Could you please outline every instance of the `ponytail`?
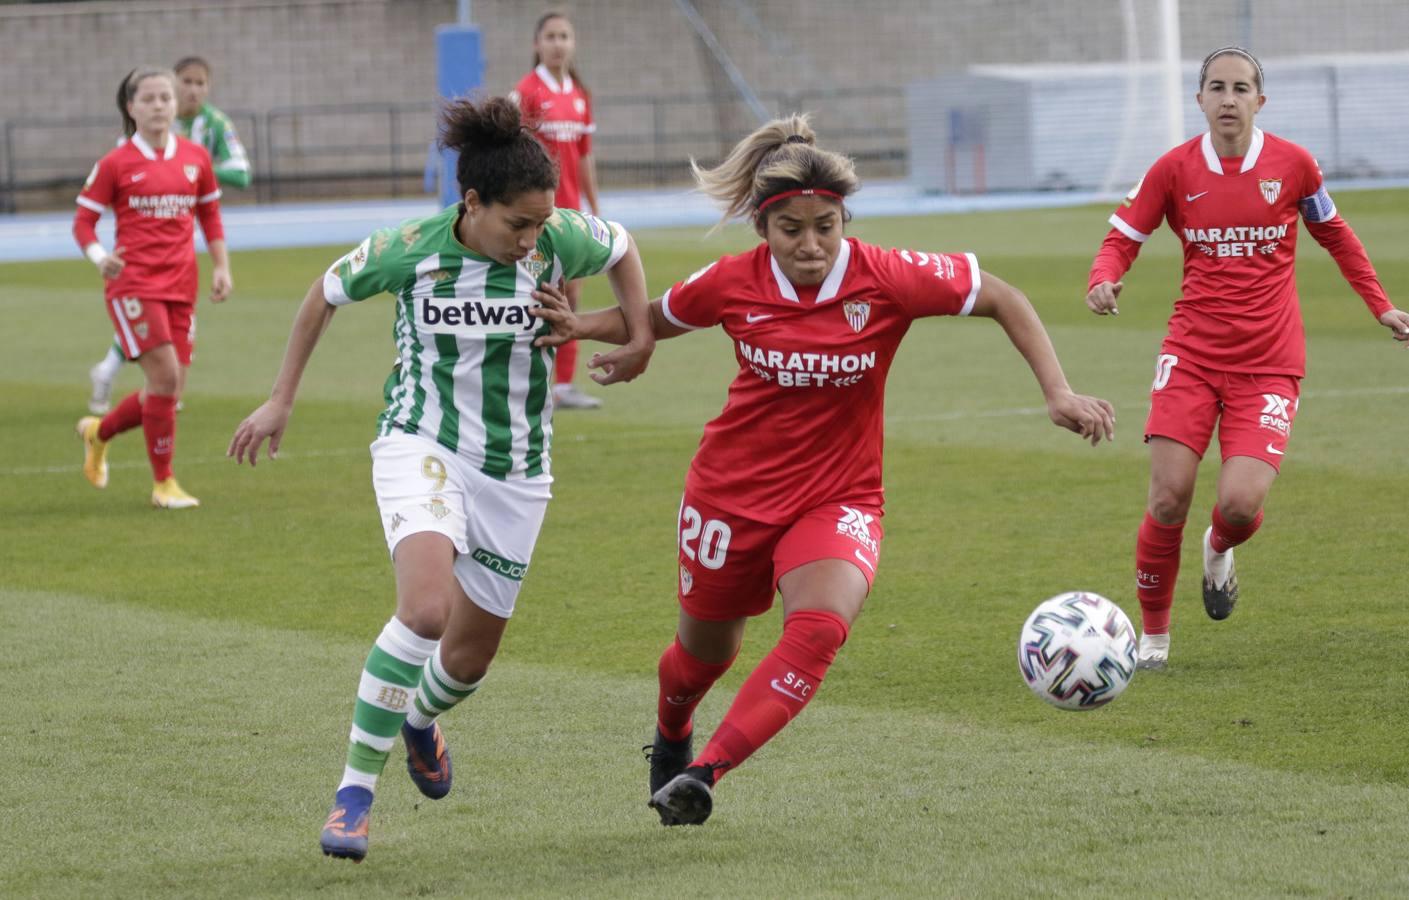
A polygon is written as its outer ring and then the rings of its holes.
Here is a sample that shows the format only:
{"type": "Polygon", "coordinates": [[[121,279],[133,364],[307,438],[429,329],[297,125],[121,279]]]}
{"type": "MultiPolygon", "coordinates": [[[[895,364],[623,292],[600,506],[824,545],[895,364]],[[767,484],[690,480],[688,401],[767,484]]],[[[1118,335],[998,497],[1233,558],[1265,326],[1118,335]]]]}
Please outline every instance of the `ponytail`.
{"type": "Polygon", "coordinates": [[[723,209],[723,215],[716,228],[731,218],[757,218],[770,199],[784,192],[809,190],[843,199],[856,191],[859,186],[852,161],[846,156],[818,148],[808,115],[794,114],[786,118],[770,121],[740,141],[720,164],[711,169],[703,169],[693,157],[690,163],[698,189],[723,209]]]}

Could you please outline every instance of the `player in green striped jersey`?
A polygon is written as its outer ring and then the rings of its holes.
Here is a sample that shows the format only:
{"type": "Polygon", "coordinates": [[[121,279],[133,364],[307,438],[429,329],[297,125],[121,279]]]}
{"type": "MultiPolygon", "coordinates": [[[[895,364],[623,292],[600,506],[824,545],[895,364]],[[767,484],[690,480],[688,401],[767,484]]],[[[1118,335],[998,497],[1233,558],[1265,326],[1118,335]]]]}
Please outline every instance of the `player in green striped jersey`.
{"type": "MultiPolygon", "coordinates": [[[[223,188],[246,189],[251,182],[251,167],[243,146],[229,117],[207,101],[210,83],[210,67],[208,61],[196,56],[188,56],[176,62],[178,108],[172,129],[178,134],[202,145],[210,155],[218,184],[223,188]]],[[[126,359],[115,340],[110,345],[106,356],[90,370],[91,391],[89,403],[90,412],[99,415],[109,410],[113,382],[126,359]]]]}
{"type": "Polygon", "coordinates": [[[630,343],[601,357],[594,378],[603,384],[630,380],[644,370],[654,346],[644,274],[634,242],[620,226],[576,211],[553,208],[557,170],[510,100],[497,98],[481,102],[455,101],[443,113],[442,144],[459,152],[457,172],[463,202],[436,215],[376,231],[314,282],[300,308],[271,398],[239,425],[228,454],[253,466],[264,439],[275,457],[306,362],[337,307],[391,293],[398,358],[372,447],[373,482],[397,579],[397,610],[371,649],[360,681],[344,774],[320,840],[326,854],[360,861],[366,854],[368,816],[375,786],[399,731],[406,743],[408,772],[423,795],[440,798],[450,789],[450,759],[436,718],[476,691],[497,650],[524,577],[549,498],[553,351],[537,342],[552,329],[530,314],[536,287],[606,272],[629,326],[630,343]]]}

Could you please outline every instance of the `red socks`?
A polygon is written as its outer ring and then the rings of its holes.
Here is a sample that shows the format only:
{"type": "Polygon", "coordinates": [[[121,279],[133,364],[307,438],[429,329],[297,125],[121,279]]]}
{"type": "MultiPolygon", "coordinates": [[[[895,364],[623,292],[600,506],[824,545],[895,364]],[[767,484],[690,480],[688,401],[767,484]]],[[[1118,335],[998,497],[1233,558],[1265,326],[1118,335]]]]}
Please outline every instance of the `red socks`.
{"type": "Polygon", "coordinates": [[[848,634],[849,628],[844,619],[833,612],[804,608],[787,616],[780,642],[760,663],[742,686],[728,712],[708,743],[690,765],[712,768],[716,780],[729,770],[739,765],[792,720],[812,698],[848,634]]]}
{"type": "Polygon", "coordinates": [[[142,424],[142,404],[140,398],[140,391],[135,391],[125,397],[108,413],[101,419],[98,436],[100,440],[109,441],[117,434],[137,427],[142,424]]]}
{"type": "Polygon", "coordinates": [[[578,356],[578,341],[570,341],[557,348],[555,359],[555,371],[554,380],[555,384],[570,384],[574,377],[578,356]]]}
{"type": "Polygon", "coordinates": [[[677,636],[674,642],[661,655],[658,666],[659,689],[657,726],[664,737],[672,741],[682,740],[691,733],[693,712],[709,689],[731,666],[733,659],[720,664],[710,664],[696,658],[685,649],[677,636]]]}
{"type": "Polygon", "coordinates": [[[1168,634],[1175,585],[1178,574],[1184,522],[1167,526],[1158,523],[1147,511],[1138,532],[1136,554],[1137,576],[1137,592],[1142,614],[1142,633],[1147,634],[1168,634]]]}
{"type": "Polygon", "coordinates": [[[1212,531],[1210,542],[1214,551],[1220,554],[1247,541],[1259,528],[1263,520],[1263,513],[1261,509],[1253,521],[1244,526],[1234,526],[1226,521],[1215,504],[1212,515],[1212,531]]]}
{"type": "Polygon", "coordinates": [[[160,396],[149,393],[141,408],[141,420],[146,441],[149,460],[157,483],[171,478],[171,461],[174,448],[175,410],[177,399],[173,396],[160,396]]]}

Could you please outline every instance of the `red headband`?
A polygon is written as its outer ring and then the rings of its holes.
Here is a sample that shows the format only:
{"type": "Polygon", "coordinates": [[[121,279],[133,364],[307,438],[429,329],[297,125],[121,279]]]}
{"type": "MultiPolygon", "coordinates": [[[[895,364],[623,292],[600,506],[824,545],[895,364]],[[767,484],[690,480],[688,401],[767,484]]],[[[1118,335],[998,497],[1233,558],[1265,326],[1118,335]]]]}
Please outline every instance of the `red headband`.
{"type": "Polygon", "coordinates": [[[843,199],[841,195],[830,190],[806,188],[808,189],[797,189],[780,192],[769,197],[760,203],[757,208],[757,212],[762,212],[769,206],[777,202],[797,196],[814,196],[823,197],[840,201],[843,199]]]}

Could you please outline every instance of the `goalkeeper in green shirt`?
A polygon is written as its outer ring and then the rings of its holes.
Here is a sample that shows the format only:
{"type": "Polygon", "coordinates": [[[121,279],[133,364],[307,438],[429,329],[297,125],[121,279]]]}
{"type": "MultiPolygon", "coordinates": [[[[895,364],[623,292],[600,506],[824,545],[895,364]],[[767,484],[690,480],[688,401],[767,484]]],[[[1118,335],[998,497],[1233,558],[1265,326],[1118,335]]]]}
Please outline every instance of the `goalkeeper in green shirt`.
{"type": "MultiPolygon", "coordinates": [[[[201,145],[209,152],[218,184],[223,188],[245,189],[251,184],[251,167],[243,146],[229,117],[207,101],[211,81],[209,63],[201,57],[189,56],[178,61],[174,67],[177,78],[178,109],[173,131],[201,145]]],[[[90,369],[91,393],[88,405],[92,413],[100,415],[109,409],[113,383],[125,359],[119,346],[114,341],[103,360],[90,369]]]]}

